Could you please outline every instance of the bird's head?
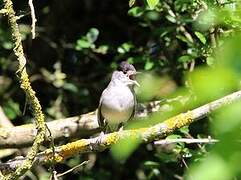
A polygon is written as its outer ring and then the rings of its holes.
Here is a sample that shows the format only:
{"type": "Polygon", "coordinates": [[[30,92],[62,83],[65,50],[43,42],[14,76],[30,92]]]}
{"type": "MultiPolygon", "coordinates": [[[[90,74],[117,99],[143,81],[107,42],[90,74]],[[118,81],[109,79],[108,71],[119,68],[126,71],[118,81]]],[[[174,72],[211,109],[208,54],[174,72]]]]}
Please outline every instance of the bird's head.
{"type": "Polygon", "coordinates": [[[116,84],[121,83],[128,86],[133,86],[135,85],[140,86],[138,82],[136,80],[130,79],[128,75],[123,73],[122,71],[114,71],[112,75],[112,77],[111,81],[116,84]]]}
{"type": "Polygon", "coordinates": [[[117,69],[127,75],[127,77],[131,79],[131,80],[135,80],[135,75],[139,73],[139,72],[136,71],[135,67],[131,64],[130,64],[126,61],[122,61],[119,65],[117,69]]]}

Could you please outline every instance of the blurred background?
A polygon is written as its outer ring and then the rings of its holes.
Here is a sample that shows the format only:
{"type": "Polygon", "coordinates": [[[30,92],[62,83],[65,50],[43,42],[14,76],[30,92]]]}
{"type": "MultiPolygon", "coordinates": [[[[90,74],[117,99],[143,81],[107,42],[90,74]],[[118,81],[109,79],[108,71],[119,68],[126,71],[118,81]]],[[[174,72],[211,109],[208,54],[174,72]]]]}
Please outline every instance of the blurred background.
{"type": "MultiPolygon", "coordinates": [[[[36,38],[32,41],[30,11],[27,1],[13,1],[16,13],[20,18],[18,22],[22,37],[25,54],[28,62],[27,68],[33,88],[36,92],[48,121],[82,114],[95,110],[98,106],[101,93],[108,83],[111,75],[121,61],[126,60],[135,66],[137,70],[142,72],[137,78],[141,85],[137,92],[138,102],[146,104],[154,101],[158,103],[154,106],[149,105],[155,113],[145,122],[138,124],[133,124],[132,128],[151,125],[162,121],[166,118],[204,104],[240,89],[241,59],[241,6],[240,1],[230,0],[163,0],[134,0],[126,1],[68,0],[56,1],[37,0],[33,2],[37,19],[36,30],[36,38]]],[[[241,168],[239,160],[241,156],[240,141],[240,126],[241,118],[240,103],[236,103],[213,114],[187,127],[182,128],[166,138],[173,139],[211,137],[221,141],[216,144],[192,144],[176,143],[159,146],[151,143],[133,147],[122,158],[118,157],[118,150],[86,154],[70,158],[65,163],[56,165],[56,172],[61,173],[87,160],[91,161],[77,170],[65,175],[61,179],[159,179],[163,180],[170,179],[241,179],[241,168]]],[[[30,106],[25,107],[26,99],[23,91],[19,88],[19,84],[15,73],[18,65],[12,47],[11,33],[6,17],[1,15],[0,20],[0,105],[7,116],[15,126],[33,122],[30,106]]],[[[48,165],[34,167],[23,179],[49,179],[50,173],[48,165]]],[[[1,160],[5,161],[13,157],[9,156],[1,160]]],[[[55,143],[63,144],[68,141],[55,143]]],[[[2,1],[0,8],[4,8],[2,1]]],[[[127,145],[120,148],[128,148],[127,145]]]]}

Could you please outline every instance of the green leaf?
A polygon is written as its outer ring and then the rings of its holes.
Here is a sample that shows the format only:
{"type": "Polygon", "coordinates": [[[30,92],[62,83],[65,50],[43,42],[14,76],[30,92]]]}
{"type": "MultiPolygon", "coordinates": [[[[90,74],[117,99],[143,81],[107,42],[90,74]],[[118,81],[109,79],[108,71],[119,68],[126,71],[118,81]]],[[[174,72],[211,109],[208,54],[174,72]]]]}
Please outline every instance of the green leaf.
{"type": "Polygon", "coordinates": [[[84,48],[90,48],[91,47],[91,43],[85,39],[83,38],[78,40],[77,41],[76,50],[80,50],[84,48]]]}
{"type": "Polygon", "coordinates": [[[153,21],[157,21],[160,17],[160,13],[154,10],[147,12],[146,15],[147,18],[153,21]]]}
{"type": "Polygon", "coordinates": [[[119,161],[122,160],[126,160],[135,150],[139,145],[140,143],[140,139],[137,137],[128,137],[130,138],[123,139],[118,142],[119,143],[114,144],[111,148],[111,152],[114,158],[115,159],[119,161]]]}
{"type": "Polygon", "coordinates": [[[176,38],[188,44],[190,43],[186,37],[182,35],[176,35],[176,38]]]}
{"type": "Polygon", "coordinates": [[[94,43],[97,39],[99,35],[99,30],[95,28],[91,28],[87,34],[86,35],[87,40],[91,43],[94,43]]]}
{"type": "Polygon", "coordinates": [[[152,169],[152,168],[156,168],[160,167],[160,164],[158,162],[150,161],[146,161],[144,162],[144,166],[145,166],[152,169]]]}
{"type": "Polygon", "coordinates": [[[77,93],[78,92],[78,88],[75,84],[71,83],[65,83],[63,86],[64,89],[70,91],[74,93],[77,93]]]}
{"type": "Polygon", "coordinates": [[[215,59],[212,57],[207,57],[206,62],[208,63],[206,64],[210,66],[214,65],[214,63],[215,59]]]}
{"type": "Polygon", "coordinates": [[[129,0],[129,7],[131,7],[135,4],[135,0],[129,0]]]}
{"type": "Polygon", "coordinates": [[[174,23],[176,23],[176,21],[175,17],[168,15],[166,15],[166,19],[171,22],[174,23]]]}
{"type": "Polygon", "coordinates": [[[3,48],[9,50],[13,48],[13,43],[8,41],[2,43],[3,48]]]}
{"type": "Polygon", "coordinates": [[[202,67],[200,68],[196,68],[193,72],[189,74],[188,81],[192,83],[191,87],[193,92],[196,96],[197,97],[197,101],[199,101],[202,103],[210,101],[218,98],[223,96],[229,92],[232,92],[232,89],[235,89],[238,85],[236,76],[233,71],[228,68],[224,67],[218,67],[214,68],[206,67],[202,67]]]}
{"type": "Polygon", "coordinates": [[[149,70],[153,68],[152,67],[154,66],[154,63],[150,61],[147,61],[145,64],[144,68],[145,70],[149,70]]]}
{"type": "Polygon", "coordinates": [[[128,15],[135,17],[139,17],[143,14],[144,10],[142,8],[138,7],[134,7],[132,8],[128,11],[128,15]]]}
{"type": "Polygon", "coordinates": [[[150,9],[154,9],[159,2],[159,0],[146,0],[148,5],[150,8],[150,9]]]}
{"type": "Polygon", "coordinates": [[[173,134],[168,136],[167,135],[166,139],[176,139],[181,138],[181,136],[176,134],[173,134]]]}
{"type": "Polygon", "coordinates": [[[4,104],[3,109],[9,119],[13,119],[17,117],[17,116],[21,114],[20,108],[18,103],[14,102],[11,98],[10,100],[5,103],[7,104],[4,104]]]}
{"type": "Polygon", "coordinates": [[[190,62],[193,58],[193,57],[188,55],[184,55],[178,58],[178,62],[185,63],[186,62],[190,62]]]}
{"type": "Polygon", "coordinates": [[[198,39],[204,44],[206,44],[206,40],[205,36],[201,33],[196,31],[197,32],[194,32],[198,39]]]}
{"type": "Polygon", "coordinates": [[[128,42],[125,43],[123,43],[119,48],[118,46],[117,51],[121,54],[127,53],[128,52],[134,47],[133,44],[132,44],[128,42]]]}
{"type": "Polygon", "coordinates": [[[174,153],[172,153],[160,152],[156,155],[159,160],[165,163],[176,162],[178,161],[177,155],[174,153]]]}
{"type": "MultiPolygon", "coordinates": [[[[217,154],[213,153],[208,156],[207,157],[206,159],[202,160],[202,162],[198,164],[193,164],[188,172],[187,177],[192,177],[192,179],[205,180],[209,179],[213,179],[224,180],[233,179],[232,174],[232,172],[236,172],[232,169],[231,171],[232,166],[233,168],[233,163],[232,165],[227,162],[233,161],[224,161],[225,158],[224,158],[217,154]]],[[[226,151],[225,153],[222,154],[226,154],[226,151]]]]}
{"type": "Polygon", "coordinates": [[[94,49],[94,52],[102,54],[107,54],[109,47],[108,45],[101,45],[96,49],[94,49]]]}
{"type": "Polygon", "coordinates": [[[180,127],[179,131],[184,134],[188,135],[189,133],[189,127],[187,126],[185,126],[181,128],[180,127]]]}

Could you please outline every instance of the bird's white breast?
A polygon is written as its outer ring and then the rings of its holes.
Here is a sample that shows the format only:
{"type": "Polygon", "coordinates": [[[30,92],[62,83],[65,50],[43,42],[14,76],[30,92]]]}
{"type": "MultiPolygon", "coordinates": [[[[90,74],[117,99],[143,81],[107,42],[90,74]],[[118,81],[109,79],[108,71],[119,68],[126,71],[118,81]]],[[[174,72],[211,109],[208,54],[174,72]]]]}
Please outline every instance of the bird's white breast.
{"type": "Polygon", "coordinates": [[[106,94],[102,100],[101,108],[101,112],[107,122],[111,124],[117,124],[129,120],[133,112],[134,108],[134,95],[130,88],[128,86],[124,86],[121,85],[119,86],[112,87],[109,91],[102,92],[106,94]]]}

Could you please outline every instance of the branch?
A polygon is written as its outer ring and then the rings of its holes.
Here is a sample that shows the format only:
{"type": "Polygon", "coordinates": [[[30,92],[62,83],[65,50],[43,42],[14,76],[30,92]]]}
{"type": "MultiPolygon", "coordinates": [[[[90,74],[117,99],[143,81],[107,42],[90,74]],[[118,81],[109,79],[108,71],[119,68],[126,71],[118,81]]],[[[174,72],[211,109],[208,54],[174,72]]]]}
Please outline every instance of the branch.
{"type": "MultiPolygon", "coordinates": [[[[108,134],[97,136],[99,137],[78,140],[55,148],[55,155],[54,159],[56,163],[64,161],[67,158],[75,155],[81,153],[100,151],[102,151],[108,148],[112,145],[117,143],[120,140],[130,138],[135,138],[140,140],[144,143],[153,141],[154,140],[162,138],[173,132],[181,127],[189,125],[194,122],[206,116],[215,110],[225,105],[227,105],[239,100],[241,100],[241,91],[238,91],[222,98],[192,110],[185,113],[180,114],[155,125],[149,128],[143,128],[132,130],[125,130],[108,134]]],[[[53,160],[52,153],[52,149],[48,149],[43,152],[38,154],[35,160],[35,164],[46,163],[53,160]]],[[[7,172],[9,171],[13,171],[24,158],[20,159],[13,160],[9,162],[0,164],[0,170],[7,172]]]]}
{"type": "Polygon", "coordinates": [[[37,20],[35,14],[34,5],[33,4],[33,0],[29,0],[28,2],[31,12],[32,25],[30,26],[32,27],[31,31],[32,35],[32,39],[35,39],[35,28],[37,20]]]}
{"type": "Polygon", "coordinates": [[[206,143],[210,144],[218,142],[218,140],[209,138],[196,139],[184,138],[180,138],[176,139],[165,139],[157,141],[154,142],[155,145],[165,145],[170,144],[177,143],[181,142],[189,144],[196,143],[206,143]]]}
{"type": "MultiPolygon", "coordinates": [[[[69,139],[79,137],[88,137],[98,132],[100,132],[97,121],[95,112],[91,112],[89,113],[64,119],[57,120],[46,123],[51,132],[52,136],[52,138],[56,141],[64,139],[69,139]]],[[[10,128],[0,128],[0,149],[5,148],[16,148],[31,146],[37,133],[34,124],[27,124],[25,125],[17,126],[10,128]]]]}
{"type": "Polygon", "coordinates": [[[63,173],[58,174],[56,175],[58,178],[72,172],[84,165],[85,165],[90,162],[88,161],[90,160],[86,161],[85,161],[80,164],[79,164],[76,166],[75,166],[72,168],[63,173]]]}
{"type": "MultiPolygon", "coordinates": [[[[0,125],[1,127],[10,128],[14,127],[15,126],[11,123],[10,119],[8,119],[4,112],[2,107],[0,105],[0,125]]],[[[2,159],[4,157],[9,156],[17,152],[19,150],[15,149],[2,149],[4,150],[0,150],[0,159],[2,159]]]]}
{"type": "Polygon", "coordinates": [[[17,22],[17,17],[15,16],[15,12],[13,8],[13,5],[11,0],[4,0],[4,9],[6,9],[6,14],[8,18],[12,33],[11,33],[13,41],[14,41],[14,48],[13,50],[17,58],[19,64],[18,68],[17,73],[19,77],[20,86],[24,91],[30,103],[31,107],[33,110],[33,114],[36,121],[36,125],[37,131],[38,131],[33,144],[30,151],[29,151],[26,159],[21,166],[19,166],[17,170],[4,179],[17,179],[21,176],[28,170],[32,167],[32,164],[38,151],[41,144],[44,140],[46,128],[44,120],[44,114],[42,113],[42,109],[38,99],[35,95],[35,91],[32,89],[27,72],[25,67],[26,63],[26,59],[24,55],[21,39],[21,36],[17,22]]]}
{"type": "MultiPolygon", "coordinates": [[[[70,139],[75,138],[81,138],[88,137],[100,131],[97,121],[96,116],[96,111],[95,111],[77,116],[47,122],[47,125],[51,132],[52,136],[55,141],[70,139]]],[[[27,125],[16,126],[12,128],[0,128],[0,149],[5,148],[18,148],[27,147],[33,144],[34,138],[36,135],[35,125],[31,124],[25,124],[27,125]]],[[[148,114],[158,111],[160,108],[160,101],[153,101],[146,104],[139,104],[137,110],[136,116],[142,118],[147,117],[148,114]]],[[[182,97],[178,97],[167,101],[168,102],[177,101],[181,101],[182,97]]]]}

